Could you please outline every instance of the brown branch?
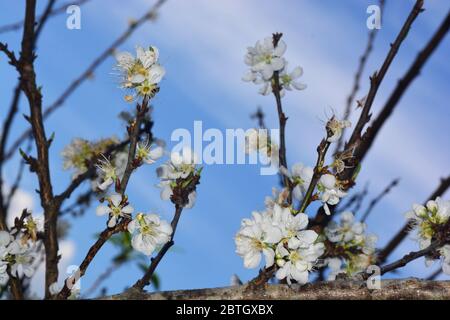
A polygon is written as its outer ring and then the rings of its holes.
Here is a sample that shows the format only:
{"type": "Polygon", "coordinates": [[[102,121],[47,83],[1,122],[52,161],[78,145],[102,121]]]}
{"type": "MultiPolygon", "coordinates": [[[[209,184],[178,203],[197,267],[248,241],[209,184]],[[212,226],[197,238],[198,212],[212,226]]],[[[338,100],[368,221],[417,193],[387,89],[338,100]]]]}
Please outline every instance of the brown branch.
{"type": "Polygon", "coordinates": [[[266,285],[259,288],[251,288],[247,285],[236,286],[220,288],[168,291],[151,293],[140,291],[126,291],[124,293],[102,298],[109,300],[204,300],[208,299],[221,300],[259,300],[263,299],[272,300],[412,300],[410,299],[419,300],[427,299],[440,300],[450,300],[450,281],[425,281],[413,278],[408,279],[384,280],[381,281],[381,290],[370,290],[365,281],[349,281],[341,280],[308,284],[304,286],[289,286],[284,284],[266,285]]]}
{"type": "Polygon", "coordinates": [[[46,297],[49,297],[49,286],[58,280],[58,262],[57,217],[58,210],[53,203],[53,191],[50,178],[48,148],[49,144],[45,132],[42,115],[42,95],[36,84],[36,75],[34,69],[34,63],[35,55],[33,51],[34,43],[34,32],[36,0],[27,0],[26,7],[25,22],[22,41],[20,61],[17,68],[20,74],[20,78],[21,88],[27,97],[30,109],[30,121],[37,151],[36,172],[39,184],[39,193],[41,201],[41,205],[44,210],[45,221],[44,228],[45,236],[44,241],[46,256],[46,272],[45,281],[46,297]]]}
{"type": "Polygon", "coordinates": [[[415,260],[419,258],[430,254],[437,249],[443,246],[446,242],[445,240],[438,240],[440,241],[435,241],[430,244],[431,245],[426,248],[418,251],[414,251],[407,254],[400,259],[382,267],[380,271],[382,275],[389,272],[405,266],[410,262],[415,260]]]}
{"type": "MultiPolygon", "coordinates": [[[[55,111],[63,105],[64,103],[83,82],[90,78],[94,72],[112,53],[130,37],[137,28],[147,21],[155,18],[157,11],[167,0],[158,0],[144,15],[134,22],[129,25],[126,31],[122,34],[89,65],[86,70],[70,83],[68,87],[63,92],[52,104],[46,107],[43,116],[45,120],[55,111]]],[[[31,130],[26,130],[15,140],[5,155],[5,159],[10,159],[25,139],[32,134],[31,130]]]]}
{"type": "MultiPolygon", "coordinates": [[[[352,159],[352,164],[339,175],[339,180],[347,182],[347,188],[350,188],[354,182],[353,180],[356,170],[358,170],[360,159],[358,153],[358,146],[361,142],[361,133],[365,126],[369,122],[371,115],[371,108],[380,85],[383,79],[395,57],[402,43],[406,37],[412,24],[420,13],[423,11],[423,0],[416,0],[415,4],[408,16],[395,40],[391,45],[390,49],[379,71],[375,72],[371,78],[370,76],[370,88],[362,110],[361,114],[349,140],[346,144],[346,150],[351,146],[356,146],[355,149],[354,156],[352,159]]],[[[314,219],[314,223],[320,227],[324,227],[330,220],[334,212],[334,207],[330,206],[331,216],[326,215],[322,207],[318,211],[314,219]]]]}
{"type": "MultiPolygon", "coordinates": [[[[388,243],[378,254],[378,259],[379,263],[383,263],[395,249],[407,236],[414,225],[413,221],[409,220],[403,227],[388,243]]],[[[441,180],[440,184],[437,188],[430,196],[424,204],[429,200],[433,200],[445,193],[445,192],[450,186],[450,175],[446,178],[441,180]]]]}
{"type": "MultiPolygon", "coordinates": [[[[379,30],[375,28],[369,32],[366,47],[362,55],[359,60],[359,64],[355,75],[352,90],[347,98],[345,110],[343,120],[349,120],[352,109],[352,106],[356,95],[359,90],[360,86],[361,77],[363,73],[368,59],[372,51],[375,38],[379,30]]],[[[341,136],[337,142],[335,148],[334,155],[341,150],[345,136],[345,132],[346,128],[344,128],[341,136]]],[[[379,5],[381,13],[382,14],[384,10],[384,0],[380,0],[379,5]]]]}
{"type": "Polygon", "coordinates": [[[0,51],[5,53],[9,60],[9,64],[10,64],[17,67],[18,63],[18,61],[13,51],[11,51],[8,49],[8,45],[1,42],[0,43],[0,51]]]}
{"type": "Polygon", "coordinates": [[[450,10],[446,17],[425,47],[420,51],[413,63],[403,77],[399,81],[395,89],[389,97],[382,110],[378,116],[367,130],[363,136],[361,145],[357,148],[356,155],[360,161],[362,161],[373,143],[377,135],[386,121],[391,115],[401,98],[415,78],[419,75],[422,68],[435,50],[442,41],[449,30],[450,26],[450,10]]]}
{"type": "MultiPolygon", "coordinates": [[[[277,110],[279,121],[279,128],[280,132],[279,136],[280,140],[279,159],[279,166],[282,167],[287,168],[286,144],[285,139],[285,130],[287,118],[283,111],[281,99],[281,88],[279,76],[279,71],[274,71],[273,76],[272,90],[276,101],[277,110]]],[[[273,33],[273,44],[276,48],[283,34],[281,33],[273,33]]],[[[290,182],[288,177],[283,176],[283,183],[285,187],[290,189],[290,182]]],[[[290,193],[288,201],[291,203],[292,197],[290,193]]]]}
{"type": "Polygon", "coordinates": [[[135,289],[141,290],[149,284],[157,267],[167,252],[174,244],[174,238],[177,226],[182,213],[183,207],[176,205],[175,210],[174,216],[171,223],[172,228],[172,232],[170,240],[163,246],[155,257],[151,259],[151,263],[148,269],[145,273],[142,278],[135,283],[132,288],[135,289]]]}
{"type": "Polygon", "coordinates": [[[317,148],[318,155],[312,178],[309,185],[301,204],[299,211],[300,213],[304,213],[306,209],[311,202],[311,198],[316,186],[320,179],[323,173],[324,167],[325,157],[328,149],[330,145],[330,142],[328,142],[329,134],[327,134],[327,138],[323,139],[317,148]]]}
{"type": "Polygon", "coordinates": [[[48,0],[47,5],[45,8],[43,13],[40,19],[38,19],[39,21],[38,25],[35,31],[34,38],[33,48],[35,48],[36,44],[37,41],[40,35],[47,20],[50,16],[52,12],[53,8],[54,5],[56,0],[48,0]]]}
{"type": "MultiPolygon", "coordinates": [[[[135,120],[129,125],[128,130],[130,144],[126,168],[120,183],[116,183],[116,191],[124,197],[128,182],[130,177],[135,168],[135,153],[137,144],[141,130],[141,124],[144,122],[146,114],[149,110],[149,97],[145,95],[141,104],[137,104],[137,112],[135,120]]],[[[72,286],[75,284],[76,280],[82,277],[98,252],[102,247],[110,238],[110,237],[119,232],[125,231],[130,220],[129,218],[124,218],[113,228],[106,228],[100,235],[98,239],[95,243],[89,250],[79,269],[75,275],[69,277],[65,280],[64,287],[57,296],[57,299],[67,299],[70,295],[72,286]]],[[[73,188],[72,185],[65,191],[70,194],[73,188]]],[[[64,193],[60,196],[65,197],[64,193]]]]}
{"type": "Polygon", "coordinates": [[[103,230],[94,244],[90,248],[87,254],[80,265],[80,266],[76,273],[65,280],[63,289],[60,292],[57,297],[59,299],[66,299],[70,296],[72,286],[76,283],[76,280],[82,277],[85,273],[90,264],[94,258],[106,242],[115,234],[121,232],[126,231],[129,219],[125,219],[112,228],[107,228],[103,230]]]}
{"type": "Polygon", "coordinates": [[[369,205],[363,215],[361,219],[361,222],[365,222],[367,218],[377,203],[391,191],[394,187],[398,185],[400,179],[396,178],[376,197],[372,199],[369,205]]]}
{"type": "Polygon", "coordinates": [[[356,144],[360,139],[363,128],[368,122],[371,116],[370,111],[380,85],[396,55],[402,43],[406,37],[410,29],[412,24],[420,13],[423,11],[423,0],[417,0],[413,8],[392,45],[379,71],[375,72],[370,79],[370,89],[364,104],[361,114],[347,145],[348,146],[356,144]]]}

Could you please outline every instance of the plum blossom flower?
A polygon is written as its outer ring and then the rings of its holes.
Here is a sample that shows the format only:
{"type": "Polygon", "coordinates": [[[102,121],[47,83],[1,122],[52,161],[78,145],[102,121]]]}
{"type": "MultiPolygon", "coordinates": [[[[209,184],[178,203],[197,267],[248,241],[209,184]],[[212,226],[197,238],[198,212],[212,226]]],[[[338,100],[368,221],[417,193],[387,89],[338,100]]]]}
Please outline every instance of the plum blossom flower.
{"type": "Polygon", "coordinates": [[[450,201],[444,201],[439,197],[434,200],[427,201],[426,206],[417,204],[413,204],[413,210],[408,212],[405,214],[406,218],[413,221],[418,230],[418,240],[420,248],[423,249],[429,246],[433,237],[438,231],[438,227],[444,225],[449,220],[450,214],[450,201]]]}
{"type": "Polygon", "coordinates": [[[101,158],[96,166],[99,171],[99,175],[101,179],[102,182],[98,182],[98,188],[103,191],[105,191],[111,184],[115,183],[118,178],[118,177],[115,166],[113,166],[109,160],[108,160],[104,155],[102,160],[101,158]]]}
{"type": "Polygon", "coordinates": [[[318,189],[321,193],[321,201],[323,202],[323,206],[326,214],[330,215],[331,213],[328,205],[334,205],[338,204],[341,198],[346,197],[347,193],[341,190],[338,181],[334,175],[330,174],[323,174],[320,178],[318,185],[318,189]]]}
{"type": "Polygon", "coordinates": [[[328,135],[327,141],[331,143],[334,142],[338,141],[342,135],[343,129],[351,126],[351,122],[347,120],[343,120],[341,121],[337,119],[334,116],[327,122],[326,127],[328,135]]]}
{"type": "Polygon", "coordinates": [[[106,201],[109,203],[106,205],[101,205],[97,207],[96,212],[97,215],[100,216],[107,214],[109,215],[108,226],[109,228],[113,228],[116,224],[120,217],[130,217],[132,212],[134,211],[133,206],[129,205],[127,201],[123,201],[123,197],[119,194],[113,194],[106,198],[106,201]]]}
{"type": "MultiPolygon", "coordinates": [[[[173,193],[173,188],[177,187],[178,179],[186,180],[189,176],[199,174],[199,172],[196,167],[196,163],[198,162],[198,156],[190,148],[186,147],[180,152],[171,152],[171,159],[166,163],[160,166],[157,170],[157,174],[161,181],[157,186],[162,190],[160,195],[162,200],[170,200],[173,193]]],[[[188,203],[183,207],[188,209],[194,206],[196,198],[196,193],[194,189],[188,196],[188,203]]]]}
{"type": "Polygon", "coordinates": [[[128,225],[128,231],[133,234],[132,243],[133,248],[143,253],[149,257],[157,247],[166,243],[169,241],[172,234],[172,227],[167,221],[161,220],[159,216],[155,214],[148,214],[138,213],[135,218],[128,225]]]}
{"type": "Polygon", "coordinates": [[[299,66],[295,68],[290,72],[287,72],[287,62],[282,72],[280,72],[280,80],[282,88],[290,91],[293,88],[297,90],[303,90],[307,88],[306,84],[297,81],[297,79],[301,77],[303,74],[303,69],[299,66]]]}
{"type": "Polygon", "coordinates": [[[236,253],[243,258],[245,268],[255,268],[261,263],[261,254],[263,254],[265,258],[265,266],[268,267],[273,266],[275,254],[274,250],[275,246],[282,238],[282,231],[274,224],[271,216],[266,212],[260,213],[256,211],[252,213],[253,217],[252,219],[244,219],[241,224],[241,227],[235,237],[236,253]]]}
{"type": "Polygon", "coordinates": [[[335,247],[340,254],[337,256],[332,256],[326,259],[325,263],[330,267],[331,271],[329,276],[329,280],[334,280],[338,274],[344,273],[350,276],[367,269],[367,267],[376,261],[375,248],[377,237],[371,234],[365,234],[366,225],[355,220],[353,213],[347,211],[341,214],[339,223],[332,221],[328,224],[324,231],[324,235],[331,246],[335,247]]]}
{"type": "Polygon", "coordinates": [[[317,233],[311,230],[304,230],[308,224],[308,216],[303,213],[299,213],[294,216],[291,212],[290,208],[284,208],[276,204],[273,209],[273,223],[281,230],[282,236],[281,242],[286,244],[288,248],[294,249],[301,248],[308,247],[315,242],[318,236],[317,233]]]}
{"type": "Polygon", "coordinates": [[[336,242],[344,244],[352,242],[355,243],[361,243],[364,239],[364,234],[366,227],[365,223],[355,221],[354,216],[352,212],[347,211],[340,214],[340,225],[333,221],[331,221],[325,229],[325,233],[329,241],[337,243],[336,242]]]}
{"type": "Polygon", "coordinates": [[[10,257],[10,261],[11,275],[21,279],[24,275],[27,277],[31,277],[34,273],[33,263],[36,257],[36,253],[30,247],[22,245],[21,240],[15,240],[8,245],[7,252],[10,257]]]}
{"type": "MultiPolygon", "coordinates": [[[[146,49],[139,46],[136,47],[136,58],[130,52],[121,52],[116,55],[117,65],[117,69],[121,72],[122,80],[121,87],[129,89],[135,89],[135,93],[139,96],[144,96],[153,97],[155,93],[159,90],[158,83],[161,81],[165,74],[165,70],[162,66],[158,64],[159,52],[157,48],[152,46],[146,49]]],[[[127,96],[126,100],[133,100],[133,97],[127,96]]]]}
{"type": "Polygon", "coordinates": [[[152,148],[152,146],[147,139],[145,142],[140,142],[137,144],[136,151],[136,158],[139,160],[144,162],[148,164],[152,164],[162,157],[164,150],[163,148],[159,146],[152,148]]]}
{"type": "Polygon", "coordinates": [[[289,285],[293,280],[302,285],[308,282],[309,278],[309,272],[312,271],[317,263],[318,259],[324,252],[324,244],[320,242],[316,243],[311,243],[307,246],[299,247],[297,249],[291,250],[286,249],[281,243],[277,246],[277,265],[280,267],[276,273],[276,278],[280,280],[287,278],[286,279],[289,285]]]}
{"type": "Polygon", "coordinates": [[[311,182],[313,176],[314,170],[312,167],[306,166],[301,163],[297,163],[292,166],[290,173],[287,169],[283,168],[280,169],[281,173],[290,179],[291,183],[295,186],[293,190],[293,196],[298,200],[302,200],[311,182]]]}
{"type": "Polygon", "coordinates": [[[257,76],[256,73],[261,76],[265,80],[271,80],[274,71],[279,71],[283,69],[286,61],[282,57],[286,50],[287,46],[283,40],[279,41],[275,48],[272,37],[267,37],[263,40],[257,41],[254,47],[247,47],[247,53],[244,60],[247,65],[251,67],[250,73],[248,73],[243,77],[244,81],[254,81],[257,76]]]}

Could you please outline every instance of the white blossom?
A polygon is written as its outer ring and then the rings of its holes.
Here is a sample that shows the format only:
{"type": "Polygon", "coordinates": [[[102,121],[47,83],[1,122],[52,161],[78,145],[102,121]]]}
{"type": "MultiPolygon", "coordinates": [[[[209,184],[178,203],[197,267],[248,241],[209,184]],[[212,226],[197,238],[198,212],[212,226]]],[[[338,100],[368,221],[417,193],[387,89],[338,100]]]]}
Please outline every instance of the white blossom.
{"type": "Polygon", "coordinates": [[[346,197],[347,193],[341,190],[338,181],[334,175],[330,174],[323,174],[320,178],[318,185],[318,189],[321,193],[321,201],[323,202],[323,206],[326,214],[329,215],[331,214],[328,205],[334,205],[338,204],[341,198],[346,197]]]}
{"type": "Polygon", "coordinates": [[[99,205],[96,210],[96,215],[101,216],[107,214],[109,215],[108,226],[109,228],[113,228],[116,224],[120,217],[130,217],[132,212],[134,211],[133,207],[122,200],[123,200],[122,196],[118,194],[114,194],[106,198],[106,201],[109,203],[106,205],[99,205]]]}
{"type": "Polygon", "coordinates": [[[277,264],[280,268],[276,271],[276,278],[280,280],[287,278],[286,279],[289,285],[293,280],[302,285],[308,282],[309,278],[309,272],[312,271],[317,263],[318,259],[324,252],[324,244],[320,242],[316,243],[312,243],[308,246],[298,248],[294,250],[288,250],[280,243],[277,247],[277,264]]]}
{"type": "MultiPolygon", "coordinates": [[[[285,60],[282,57],[286,50],[286,43],[281,39],[275,48],[272,37],[268,37],[263,40],[256,43],[254,47],[248,47],[246,56],[245,57],[245,63],[252,68],[250,72],[257,73],[265,80],[271,79],[274,71],[278,71],[282,70],[285,64],[285,60]]],[[[257,74],[247,74],[243,77],[245,81],[255,81],[257,74]]]]}
{"type": "MultiPolygon", "coordinates": [[[[170,200],[173,193],[173,189],[177,184],[177,179],[186,179],[191,175],[196,173],[196,164],[198,161],[197,155],[190,148],[186,147],[180,152],[171,152],[171,159],[166,163],[160,166],[157,170],[157,174],[161,181],[157,186],[162,190],[160,195],[162,200],[170,200]]],[[[194,206],[196,198],[196,192],[192,191],[188,196],[188,202],[185,208],[191,208],[194,206]]]]}
{"type": "Polygon", "coordinates": [[[163,156],[164,149],[162,147],[158,146],[152,148],[152,144],[151,146],[148,140],[147,141],[138,143],[136,149],[136,158],[148,164],[152,164],[157,161],[157,160],[163,156]]]}
{"type": "MultiPolygon", "coordinates": [[[[136,58],[130,52],[121,52],[116,55],[117,64],[117,68],[120,72],[122,77],[122,84],[121,82],[122,88],[135,89],[135,94],[142,96],[147,96],[151,97],[158,91],[158,83],[161,81],[165,74],[165,70],[162,66],[158,64],[159,52],[157,48],[152,46],[146,49],[139,46],[136,47],[136,58]]],[[[130,99],[128,95],[126,100],[132,100],[132,98],[130,99]]]]}
{"type": "Polygon", "coordinates": [[[101,158],[96,166],[97,167],[99,171],[99,175],[102,182],[98,182],[98,187],[99,189],[104,191],[119,178],[117,174],[116,169],[107,158],[103,156],[103,160],[101,158]]]}
{"type": "Polygon", "coordinates": [[[245,219],[242,221],[240,229],[235,237],[236,253],[243,258],[245,268],[256,268],[261,263],[261,254],[263,254],[265,258],[265,266],[268,267],[273,266],[275,254],[274,250],[275,246],[282,238],[282,231],[274,224],[271,216],[266,212],[260,213],[256,211],[252,213],[253,217],[252,219],[245,219]]]}
{"type": "Polygon", "coordinates": [[[16,277],[21,278],[24,276],[31,277],[34,273],[33,263],[36,257],[36,255],[31,248],[26,245],[23,245],[20,240],[15,240],[9,244],[7,250],[8,254],[12,256],[12,261],[10,264],[11,274],[16,277]]]}
{"type": "Polygon", "coordinates": [[[281,173],[289,178],[295,186],[293,190],[293,196],[298,200],[302,200],[311,182],[314,172],[314,168],[305,165],[301,163],[295,163],[292,167],[290,172],[284,168],[281,168],[281,173]]]}
{"type": "Polygon", "coordinates": [[[282,72],[280,74],[280,81],[283,89],[289,90],[289,92],[293,88],[297,90],[302,90],[306,89],[307,85],[296,80],[299,78],[303,75],[303,69],[299,66],[293,69],[291,72],[287,72],[287,62],[286,65],[282,72]]]}
{"type": "Polygon", "coordinates": [[[433,200],[427,202],[426,206],[417,204],[413,204],[413,210],[406,213],[405,215],[407,219],[411,219],[417,227],[418,231],[418,240],[420,248],[423,249],[429,246],[433,237],[437,231],[436,227],[444,225],[448,220],[450,216],[450,201],[444,201],[439,197],[433,200]]]}
{"type": "Polygon", "coordinates": [[[172,227],[167,221],[161,220],[159,216],[155,214],[145,214],[139,213],[128,225],[128,231],[133,234],[132,243],[133,248],[143,253],[149,257],[158,246],[163,245],[169,241],[172,233],[172,227]]]}
{"type": "Polygon", "coordinates": [[[292,90],[292,88],[299,90],[305,89],[306,85],[296,80],[302,75],[303,71],[301,67],[296,67],[290,72],[287,71],[287,62],[283,56],[287,48],[286,43],[280,39],[275,47],[272,37],[268,37],[263,40],[257,42],[254,47],[248,47],[247,50],[244,61],[250,68],[244,75],[242,78],[243,81],[250,82],[261,86],[259,93],[263,95],[268,95],[272,93],[275,83],[273,78],[274,72],[278,72],[279,76],[280,96],[283,97],[285,93],[285,90],[292,90]]]}
{"type": "Polygon", "coordinates": [[[328,121],[326,126],[327,130],[331,132],[331,136],[328,137],[327,141],[332,143],[338,141],[342,135],[343,129],[351,126],[351,122],[347,120],[340,121],[333,116],[329,121],[328,121]]]}

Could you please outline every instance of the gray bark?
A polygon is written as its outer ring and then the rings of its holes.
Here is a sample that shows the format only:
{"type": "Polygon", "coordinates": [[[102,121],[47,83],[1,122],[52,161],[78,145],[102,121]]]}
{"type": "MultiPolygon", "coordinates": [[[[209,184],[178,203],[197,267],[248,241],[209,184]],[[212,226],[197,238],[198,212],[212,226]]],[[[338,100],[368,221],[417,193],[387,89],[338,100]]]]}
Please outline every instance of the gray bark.
{"type": "Polygon", "coordinates": [[[409,279],[381,280],[381,289],[377,290],[369,290],[365,281],[356,281],[342,280],[309,284],[302,286],[291,286],[280,284],[267,284],[258,288],[253,288],[247,285],[218,288],[168,291],[150,293],[134,289],[131,289],[123,293],[102,298],[112,300],[199,300],[211,299],[230,300],[251,299],[255,300],[264,299],[301,300],[334,299],[369,300],[381,300],[392,299],[396,300],[405,299],[429,299],[450,300],[450,281],[436,281],[424,280],[413,278],[407,278],[409,279]]]}

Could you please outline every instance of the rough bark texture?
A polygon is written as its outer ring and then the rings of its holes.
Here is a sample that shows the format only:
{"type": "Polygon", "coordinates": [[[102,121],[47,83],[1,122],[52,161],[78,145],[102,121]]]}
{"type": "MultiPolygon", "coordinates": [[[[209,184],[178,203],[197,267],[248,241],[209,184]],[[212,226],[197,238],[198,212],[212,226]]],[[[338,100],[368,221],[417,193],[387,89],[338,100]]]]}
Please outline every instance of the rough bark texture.
{"type": "Polygon", "coordinates": [[[328,282],[323,282],[312,284],[308,284],[302,287],[296,286],[291,287],[282,284],[272,285],[267,284],[257,289],[252,289],[247,285],[219,288],[169,291],[150,293],[132,289],[120,294],[102,298],[108,300],[202,300],[206,299],[235,300],[247,299],[252,300],[269,299],[292,300],[318,300],[339,299],[362,300],[386,300],[425,299],[450,300],[450,281],[432,281],[413,278],[408,279],[390,280],[385,280],[381,281],[381,290],[369,290],[365,281],[353,281],[343,280],[328,282]]]}

